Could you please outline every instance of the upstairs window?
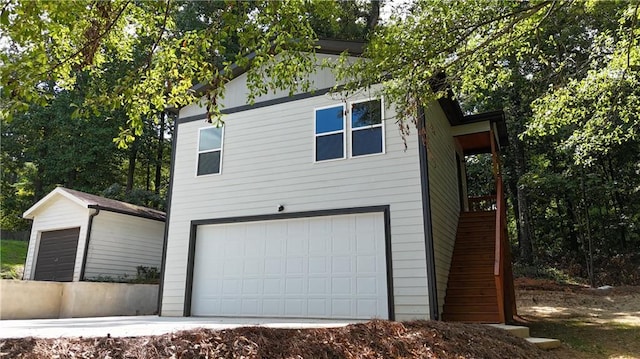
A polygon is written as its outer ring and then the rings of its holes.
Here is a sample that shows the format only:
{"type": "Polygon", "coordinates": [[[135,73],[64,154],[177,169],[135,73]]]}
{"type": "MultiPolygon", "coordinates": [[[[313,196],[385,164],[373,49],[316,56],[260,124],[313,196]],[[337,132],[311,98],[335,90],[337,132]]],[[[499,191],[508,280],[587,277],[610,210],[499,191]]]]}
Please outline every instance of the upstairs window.
{"type": "Polygon", "coordinates": [[[345,158],[345,121],[344,106],[336,106],[332,107],[319,109],[315,110],[315,160],[320,161],[345,158]]]}
{"type": "Polygon", "coordinates": [[[213,174],[219,174],[221,169],[223,133],[223,127],[208,127],[199,129],[198,151],[197,172],[197,176],[213,174]]]}
{"type": "Polygon", "coordinates": [[[344,105],[315,109],[315,162],[338,159],[384,153],[384,131],[382,117],[382,103],[380,99],[349,103],[349,112],[345,111],[344,105]]]}
{"type": "Polygon", "coordinates": [[[363,102],[353,103],[351,107],[351,153],[352,157],[381,153],[383,152],[383,136],[382,113],[381,100],[373,100],[363,102]]]}

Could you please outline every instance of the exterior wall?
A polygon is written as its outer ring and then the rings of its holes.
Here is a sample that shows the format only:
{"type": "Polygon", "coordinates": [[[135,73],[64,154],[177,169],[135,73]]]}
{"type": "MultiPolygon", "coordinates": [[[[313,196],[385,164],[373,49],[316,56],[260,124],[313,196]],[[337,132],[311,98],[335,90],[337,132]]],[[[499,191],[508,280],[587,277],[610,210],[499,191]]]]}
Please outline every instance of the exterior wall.
{"type": "MultiPolygon", "coordinates": [[[[221,174],[195,177],[196,169],[198,129],[207,126],[204,119],[180,124],[178,128],[165,270],[161,316],[179,316],[183,314],[190,226],[192,220],[268,214],[276,213],[279,204],[285,205],[285,212],[294,212],[383,205],[390,205],[392,253],[395,310],[396,320],[429,317],[425,250],[421,195],[421,189],[417,135],[407,138],[407,150],[398,131],[392,110],[385,110],[385,154],[314,163],[314,108],[340,104],[340,99],[333,99],[328,94],[226,115],[221,174]]],[[[181,117],[194,116],[194,108],[181,111],[181,117]]]]}
{"type": "Polygon", "coordinates": [[[65,229],[76,227],[80,227],[80,231],[74,271],[73,281],[79,281],[86,236],[86,232],[89,210],[61,195],[58,195],[49,201],[50,202],[36,213],[33,221],[30,239],[24,271],[24,279],[33,279],[35,272],[35,264],[37,257],[37,251],[39,246],[40,234],[45,231],[65,229]]]}
{"type": "Polygon", "coordinates": [[[0,319],[6,320],[13,319],[40,319],[134,315],[150,315],[157,313],[157,303],[158,285],[144,284],[69,282],[22,281],[16,280],[0,280],[0,319]]]}
{"type": "Polygon", "coordinates": [[[428,158],[429,183],[432,219],[432,226],[434,245],[439,310],[442,311],[446,290],[451,259],[455,242],[456,233],[460,210],[460,204],[458,190],[458,181],[456,163],[456,145],[451,133],[451,127],[445,115],[439,106],[432,105],[426,111],[426,128],[428,139],[427,151],[428,158]]]}
{"type": "Polygon", "coordinates": [[[101,210],[93,220],[85,270],[85,278],[89,279],[101,276],[116,278],[123,277],[135,278],[138,266],[156,267],[159,271],[161,264],[162,250],[164,234],[164,222],[101,210]]]}
{"type": "MultiPolygon", "coordinates": [[[[219,100],[222,109],[228,108],[232,108],[246,105],[246,99],[248,94],[248,90],[246,84],[247,74],[245,73],[240,75],[235,79],[227,84],[225,91],[225,97],[219,100]]],[[[329,68],[318,68],[312,79],[313,84],[312,88],[318,90],[332,87],[335,83],[335,77],[329,68]]],[[[181,118],[197,115],[201,115],[205,112],[205,108],[198,103],[194,103],[181,109],[180,114],[181,118]]],[[[279,90],[256,97],[255,103],[281,98],[288,97],[290,91],[286,90],[279,90]]],[[[338,58],[338,56],[333,55],[317,54],[316,56],[319,63],[323,61],[330,61],[338,58]]],[[[303,91],[294,91],[295,95],[303,91]]]]}

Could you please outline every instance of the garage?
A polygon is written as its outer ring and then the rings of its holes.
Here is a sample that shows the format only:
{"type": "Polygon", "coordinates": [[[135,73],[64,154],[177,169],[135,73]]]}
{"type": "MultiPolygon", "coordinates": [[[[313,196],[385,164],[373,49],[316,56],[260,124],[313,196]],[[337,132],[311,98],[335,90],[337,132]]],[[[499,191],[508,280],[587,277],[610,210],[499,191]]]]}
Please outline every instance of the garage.
{"type": "Polygon", "coordinates": [[[192,245],[192,277],[188,315],[199,316],[271,317],[354,319],[390,318],[390,308],[388,295],[390,263],[385,213],[375,212],[264,220],[237,220],[232,222],[194,225],[195,238],[192,245]]]}
{"type": "Polygon", "coordinates": [[[39,243],[34,278],[36,280],[68,282],[73,280],[73,278],[80,227],[68,229],[42,232],[39,243]]]}

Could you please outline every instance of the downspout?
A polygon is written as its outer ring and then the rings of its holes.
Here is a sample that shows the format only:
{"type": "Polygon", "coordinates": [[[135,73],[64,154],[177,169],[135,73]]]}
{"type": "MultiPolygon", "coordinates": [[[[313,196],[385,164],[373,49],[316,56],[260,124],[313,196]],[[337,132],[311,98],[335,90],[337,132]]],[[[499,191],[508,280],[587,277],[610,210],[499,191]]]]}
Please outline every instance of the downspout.
{"type": "Polygon", "coordinates": [[[95,210],[95,212],[89,215],[87,230],[85,241],[85,244],[83,257],[80,275],[80,281],[85,281],[85,272],[87,260],[88,252],[90,241],[92,229],[93,219],[100,213],[100,209],[98,206],[88,207],[95,210]]]}

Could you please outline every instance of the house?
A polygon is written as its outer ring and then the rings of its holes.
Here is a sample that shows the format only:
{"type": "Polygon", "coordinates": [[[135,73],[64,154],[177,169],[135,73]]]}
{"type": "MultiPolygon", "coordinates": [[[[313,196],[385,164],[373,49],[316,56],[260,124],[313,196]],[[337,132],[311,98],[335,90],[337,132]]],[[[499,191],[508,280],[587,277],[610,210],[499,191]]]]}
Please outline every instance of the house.
{"type": "MultiPolygon", "coordinates": [[[[195,103],[180,109],[175,128],[171,178],[170,204],[161,289],[160,313],[164,316],[269,317],[358,319],[379,318],[399,320],[421,318],[444,319],[487,322],[505,322],[511,311],[508,252],[502,228],[504,201],[500,196],[491,203],[470,202],[466,195],[465,154],[493,152],[495,159],[506,132],[502,111],[465,117],[456,102],[446,98],[424,107],[422,125],[428,136],[427,147],[416,134],[406,138],[406,148],[395,122],[393,105],[364,92],[345,99],[330,93],[336,81],[329,70],[318,68],[312,76],[315,91],[290,94],[283,91],[260,96],[252,105],[247,104],[246,74],[238,73],[227,85],[223,105],[224,127],[216,127],[206,122],[206,109],[195,103]],[[489,210],[485,212],[469,212],[471,207],[489,210]]],[[[319,61],[333,61],[344,49],[357,56],[361,50],[361,43],[321,40],[317,54],[319,61]]]]}
{"type": "Polygon", "coordinates": [[[68,282],[103,278],[119,279],[137,277],[137,266],[160,268],[161,264],[165,222],[165,213],[160,211],[61,187],[57,187],[25,212],[22,217],[33,220],[30,239],[24,272],[24,279],[35,280],[68,282]]]}

